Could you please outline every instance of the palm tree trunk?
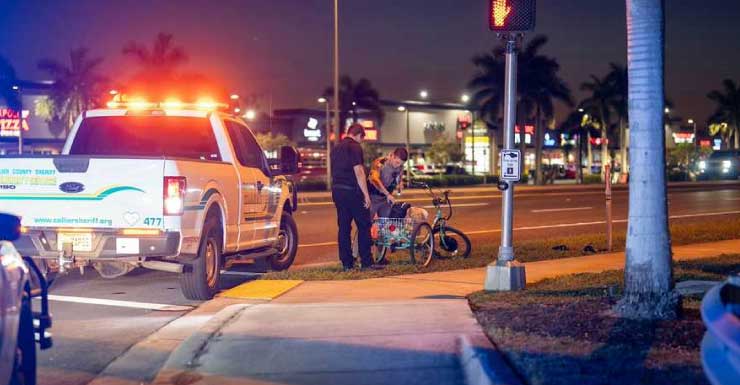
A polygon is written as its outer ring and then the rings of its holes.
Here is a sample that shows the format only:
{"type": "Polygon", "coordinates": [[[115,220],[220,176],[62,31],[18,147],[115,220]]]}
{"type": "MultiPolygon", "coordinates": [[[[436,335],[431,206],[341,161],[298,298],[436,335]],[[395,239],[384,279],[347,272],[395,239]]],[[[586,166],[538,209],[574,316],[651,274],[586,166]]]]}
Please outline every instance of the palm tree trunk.
{"type": "Polygon", "coordinates": [[[625,280],[625,294],[615,307],[616,311],[624,317],[639,319],[667,319],[676,317],[680,298],[673,289],[671,258],[671,245],[668,224],[665,173],[665,147],[663,119],[664,99],[664,35],[663,0],[627,0],[627,25],[629,86],[630,160],[632,164],[629,191],[629,214],[626,249],[625,280]]]}
{"type": "Polygon", "coordinates": [[[534,138],[535,146],[535,185],[542,185],[543,183],[542,161],[543,143],[541,121],[541,111],[539,105],[536,111],[535,134],[534,138]]]}
{"type": "Polygon", "coordinates": [[[582,185],[583,181],[583,144],[583,140],[584,138],[582,134],[578,134],[577,157],[577,183],[582,185]]]}
{"type": "Polygon", "coordinates": [[[522,172],[527,176],[526,167],[526,140],[525,142],[526,136],[526,126],[525,128],[526,123],[524,117],[521,113],[522,109],[520,105],[517,109],[517,126],[519,129],[519,137],[520,141],[519,145],[522,158],[522,168],[523,168],[522,172]]]}
{"type": "Polygon", "coordinates": [[[586,144],[587,160],[586,164],[587,168],[587,173],[589,176],[592,172],[593,155],[593,151],[591,143],[591,135],[589,131],[586,136],[586,141],[585,146],[586,144]]]}
{"type": "Polygon", "coordinates": [[[605,175],[605,170],[606,166],[610,163],[608,157],[609,159],[608,150],[608,133],[606,125],[606,122],[602,121],[601,124],[601,138],[602,136],[600,159],[601,157],[601,180],[604,181],[605,175]]]}
{"type": "Polygon", "coordinates": [[[625,175],[628,171],[627,146],[626,128],[624,124],[624,120],[621,116],[619,119],[620,142],[621,160],[621,173],[625,175]]]}
{"type": "Polygon", "coordinates": [[[734,149],[736,150],[740,149],[740,127],[737,126],[737,123],[734,129],[734,149]]]}

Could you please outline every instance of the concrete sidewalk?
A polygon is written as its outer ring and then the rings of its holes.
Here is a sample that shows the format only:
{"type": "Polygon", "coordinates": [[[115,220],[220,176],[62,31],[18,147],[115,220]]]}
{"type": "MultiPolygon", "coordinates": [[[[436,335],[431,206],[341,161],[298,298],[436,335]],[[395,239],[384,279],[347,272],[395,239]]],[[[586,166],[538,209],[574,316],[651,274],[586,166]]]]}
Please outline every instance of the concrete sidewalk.
{"type": "MultiPolygon", "coordinates": [[[[486,269],[475,269],[352,281],[306,282],[269,303],[231,306],[221,312],[177,348],[157,376],[155,384],[417,384],[462,384],[468,366],[460,349],[459,337],[473,341],[473,356],[479,357],[501,376],[495,383],[517,384],[518,380],[500,358],[476,322],[465,298],[467,294],[482,289],[486,269]]],[[[623,252],[582,257],[526,263],[527,283],[566,274],[601,271],[624,268],[623,252]]],[[[740,252],[740,239],[702,244],[674,247],[674,260],[686,260],[740,252]]]]}

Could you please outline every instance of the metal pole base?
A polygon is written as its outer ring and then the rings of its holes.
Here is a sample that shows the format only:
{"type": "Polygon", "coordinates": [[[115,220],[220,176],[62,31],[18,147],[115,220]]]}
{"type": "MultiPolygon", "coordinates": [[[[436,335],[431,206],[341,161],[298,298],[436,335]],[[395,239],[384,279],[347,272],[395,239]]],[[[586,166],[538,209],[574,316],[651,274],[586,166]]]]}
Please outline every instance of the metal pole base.
{"type": "Polygon", "coordinates": [[[487,291],[511,291],[524,290],[526,283],[525,266],[519,262],[513,261],[498,261],[488,265],[487,268],[484,289],[487,291]]]}

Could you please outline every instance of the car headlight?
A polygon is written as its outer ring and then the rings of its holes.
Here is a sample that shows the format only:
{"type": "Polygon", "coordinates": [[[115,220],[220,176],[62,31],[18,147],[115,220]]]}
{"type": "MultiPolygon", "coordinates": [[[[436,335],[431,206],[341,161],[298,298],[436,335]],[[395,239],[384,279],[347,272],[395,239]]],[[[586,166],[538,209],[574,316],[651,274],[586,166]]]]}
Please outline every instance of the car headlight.
{"type": "Polygon", "coordinates": [[[702,169],[706,169],[706,161],[700,161],[699,164],[699,168],[702,169]]]}
{"type": "Polygon", "coordinates": [[[726,160],[722,161],[722,167],[725,168],[729,168],[733,165],[732,164],[731,160],[726,160]]]}

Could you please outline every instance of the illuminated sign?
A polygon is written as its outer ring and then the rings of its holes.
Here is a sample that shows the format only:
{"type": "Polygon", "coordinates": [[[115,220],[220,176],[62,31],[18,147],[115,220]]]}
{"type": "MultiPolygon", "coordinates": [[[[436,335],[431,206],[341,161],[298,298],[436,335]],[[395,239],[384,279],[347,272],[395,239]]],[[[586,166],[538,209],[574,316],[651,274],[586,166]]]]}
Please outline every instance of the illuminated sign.
{"type": "Polygon", "coordinates": [[[713,141],[713,147],[712,145],[713,150],[721,150],[722,140],[718,138],[715,138],[713,141]]]}
{"type": "Polygon", "coordinates": [[[29,110],[22,110],[22,123],[17,111],[12,110],[8,108],[0,108],[0,137],[19,137],[19,126],[23,126],[23,131],[29,131],[27,119],[29,115],[29,110]]]}
{"type": "MultiPolygon", "coordinates": [[[[526,125],[524,126],[525,134],[525,143],[527,144],[531,144],[532,142],[532,138],[534,134],[534,126],[532,125],[526,125]]],[[[520,137],[520,128],[517,124],[515,127],[515,143],[519,143],[521,142],[520,137]]]]}
{"type": "Polygon", "coordinates": [[[545,133],[544,144],[544,146],[551,147],[557,146],[556,145],[557,141],[549,134],[551,133],[545,133]]]}
{"type": "Polygon", "coordinates": [[[536,4],[536,0],[488,0],[489,4],[489,26],[491,30],[498,32],[523,32],[533,30],[535,26],[536,4]]]}
{"type": "Polygon", "coordinates": [[[307,126],[303,131],[304,137],[309,141],[318,141],[321,137],[321,130],[318,129],[318,120],[314,118],[309,118],[309,121],[307,122],[307,126]]]}
{"type": "Polygon", "coordinates": [[[677,132],[672,134],[675,143],[679,144],[684,143],[693,143],[694,141],[694,133],[688,132],[677,132]]]}

